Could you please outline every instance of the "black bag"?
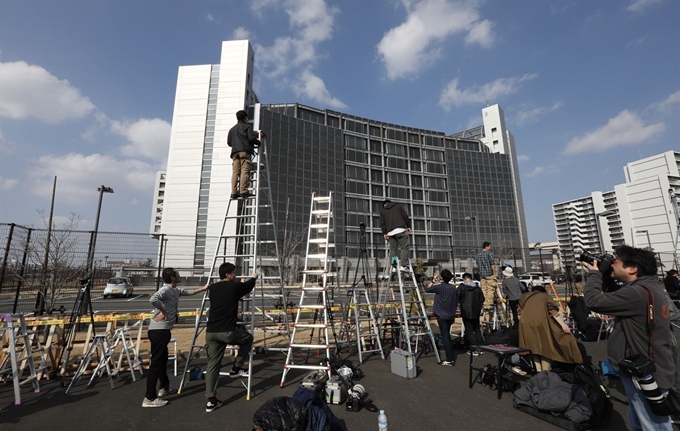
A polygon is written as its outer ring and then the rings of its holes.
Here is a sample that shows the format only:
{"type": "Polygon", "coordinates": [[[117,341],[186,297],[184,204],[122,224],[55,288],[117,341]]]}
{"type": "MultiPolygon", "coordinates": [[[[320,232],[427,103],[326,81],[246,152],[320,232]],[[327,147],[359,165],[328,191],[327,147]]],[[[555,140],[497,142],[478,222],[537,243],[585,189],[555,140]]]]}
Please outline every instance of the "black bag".
{"type": "Polygon", "coordinates": [[[496,330],[484,335],[484,339],[485,343],[489,345],[496,344],[509,344],[509,338],[508,334],[505,330],[501,329],[500,330],[496,330]]]}
{"type": "Polygon", "coordinates": [[[203,370],[199,367],[194,367],[189,373],[189,379],[190,381],[197,380],[204,380],[204,375],[203,370]]]}
{"type": "Polygon", "coordinates": [[[305,431],[307,422],[307,408],[290,397],[275,397],[265,402],[254,414],[253,421],[255,428],[264,431],[305,431]]]}
{"type": "Polygon", "coordinates": [[[613,411],[613,406],[608,389],[604,385],[597,369],[591,365],[579,364],[574,369],[574,373],[575,383],[583,388],[592,406],[593,413],[588,423],[594,426],[603,425],[609,422],[613,411]]]}

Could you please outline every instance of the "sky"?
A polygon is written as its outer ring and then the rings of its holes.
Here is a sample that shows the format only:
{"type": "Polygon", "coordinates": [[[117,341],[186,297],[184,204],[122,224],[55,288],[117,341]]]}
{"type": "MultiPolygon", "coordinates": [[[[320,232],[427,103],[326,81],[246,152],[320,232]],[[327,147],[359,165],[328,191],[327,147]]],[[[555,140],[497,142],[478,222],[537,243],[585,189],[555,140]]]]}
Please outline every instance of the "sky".
{"type": "Polygon", "coordinates": [[[82,230],[94,229],[100,184],[113,188],[115,193],[103,195],[100,231],[149,232],[155,174],[166,166],[178,66],[218,63],[223,40],[249,39],[255,51],[254,88],[262,103],[300,103],[322,109],[332,109],[375,120],[452,134],[482,124],[481,108],[498,103],[504,110],[508,129],[515,135],[530,243],[556,240],[551,204],[610,190],[625,181],[623,168],[627,162],[680,148],[680,57],[680,0],[511,0],[252,0],[243,2],[208,0],[99,0],[28,0],[0,2],[0,222],[44,227],[43,215],[49,213],[54,177],[58,176],[54,213],[57,227],[77,213],[82,230]]]}

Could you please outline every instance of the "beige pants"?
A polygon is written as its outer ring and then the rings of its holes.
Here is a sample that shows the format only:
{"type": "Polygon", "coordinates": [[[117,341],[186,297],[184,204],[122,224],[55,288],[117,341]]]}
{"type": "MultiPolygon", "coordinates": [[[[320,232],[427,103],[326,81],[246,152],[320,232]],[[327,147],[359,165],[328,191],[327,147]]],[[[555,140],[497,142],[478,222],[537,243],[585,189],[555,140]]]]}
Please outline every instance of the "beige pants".
{"type": "Polygon", "coordinates": [[[548,359],[542,356],[534,354],[533,356],[534,360],[534,365],[536,369],[538,372],[545,371],[550,371],[551,369],[551,361],[548,359]]]}
{"type": "Polygon", "coordinates": [[[238,152],[233,155],[231,184],[232,188],[232,194],[244,193],[248,192],[251,158],[250,154],[246,152],[238,152]]]}
{"type": "Polygon", "coordinates": [[[494,295],[496,291],[497,287],[497,279],[495,275],[490,276],[481,278],[481,288],[485,299],[484,302],[484,308],[492,308],[494,304],[494,295]]]}

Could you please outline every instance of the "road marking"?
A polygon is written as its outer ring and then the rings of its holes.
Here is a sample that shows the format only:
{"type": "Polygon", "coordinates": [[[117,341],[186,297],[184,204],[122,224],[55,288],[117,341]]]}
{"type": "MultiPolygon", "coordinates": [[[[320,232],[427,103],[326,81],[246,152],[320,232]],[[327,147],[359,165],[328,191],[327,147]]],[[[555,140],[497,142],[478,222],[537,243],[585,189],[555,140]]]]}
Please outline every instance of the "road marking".
{"type": "Polygon", "coordinates": [[[133,297],[127,300],[127,302],[133,301],[134,300],[143,296],[144,295],[140,294],[138,295],[133,297]]]}

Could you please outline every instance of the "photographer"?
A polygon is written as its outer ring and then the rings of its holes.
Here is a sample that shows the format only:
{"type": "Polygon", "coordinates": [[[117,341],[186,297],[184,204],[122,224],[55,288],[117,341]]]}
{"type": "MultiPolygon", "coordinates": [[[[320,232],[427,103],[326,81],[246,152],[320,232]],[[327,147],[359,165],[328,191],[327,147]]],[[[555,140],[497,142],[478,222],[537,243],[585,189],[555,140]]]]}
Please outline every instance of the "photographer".
{"type": "Polygon", "coordinates": [[[261,145],[258,136],[261,138],[267,136],[261,131],[254,131],[248,120],[248,115],[246,111],[241,110],[236,113],[237,123],[228,132],[227,144],[231,149],[232,169],[231,186],[232,187],[230,199],[247,198],[255,195],[248,191],[250,176],[250,172],[251,158],[255,151],[255,147],[261,145]]]}
{"type": "MultiPolygon", "coordinates": [[[[675,368],[671,347],[669,311],[666,305],[664,292],[656,277],[656,260],[653,252],[623,245],[616,248],[615,253],[616,257],[611,264],[611,277],[624,284],[618,289],[610,292],[602,292],[603,273],[599,271],[598,261],[594,258],[587,266],[589,271],[584,292],[586,306],[596,312],[615,316],[615,325],[608,342],[608,356],[612,364],[619,364],[618,369],[629,402],[628,419],[633,430],[672,430],[670,416],[655,415],[646,396],[650,391],[648,386],[642,391],[636,383],[642,376],[637,376],[620,364],[623,360],[639,354],[649,364],[651,360],[654,369],[649,380],[655,380],[662,393],[666,394],[673,384],[675,377],[675,368]]],[[[602,261],[602,267],[606,266],[606,262],[602,261]]]]}

